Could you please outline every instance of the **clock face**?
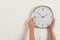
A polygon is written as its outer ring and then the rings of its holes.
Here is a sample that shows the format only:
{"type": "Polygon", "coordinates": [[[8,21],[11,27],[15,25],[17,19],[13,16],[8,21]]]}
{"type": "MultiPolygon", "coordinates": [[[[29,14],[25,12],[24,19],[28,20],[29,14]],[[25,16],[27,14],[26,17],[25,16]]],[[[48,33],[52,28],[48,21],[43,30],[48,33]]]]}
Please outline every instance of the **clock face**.
{"type": "Polygon", "coordinates": [[[36,27],[41,28],[45,28],[49,27],[52,23],[54,18],[52,10],[48,7],[46,6],[40,6],[36,8],[35,9],[32,14],[32,15],[34,18],[34,20],[36,27]]]}

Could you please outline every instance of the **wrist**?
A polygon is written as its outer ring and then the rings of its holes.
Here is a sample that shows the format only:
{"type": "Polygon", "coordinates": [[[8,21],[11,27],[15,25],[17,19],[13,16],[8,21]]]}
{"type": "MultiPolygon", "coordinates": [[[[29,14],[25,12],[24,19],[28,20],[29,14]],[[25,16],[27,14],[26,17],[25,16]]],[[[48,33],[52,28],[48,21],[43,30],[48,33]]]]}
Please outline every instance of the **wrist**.
{"type": "Polygon", "coordinates": [[[48,29],[49,31],[53,31],[53,29],[48,29]]]}
{"type": "Polygon", "coordinates": [[[49,31],[52,31],[54,29],[52,28],[48,28],[49,31]]]}
{"type": "Polygon", "coordinates": [[[30,31],[33,31],[34,29],[35,28],[30,28],[30,31]]]}
{"type": "Polygon", "coordinates": [[[34,29],[30,29],[30,33],[34,33],[34,29]]]}

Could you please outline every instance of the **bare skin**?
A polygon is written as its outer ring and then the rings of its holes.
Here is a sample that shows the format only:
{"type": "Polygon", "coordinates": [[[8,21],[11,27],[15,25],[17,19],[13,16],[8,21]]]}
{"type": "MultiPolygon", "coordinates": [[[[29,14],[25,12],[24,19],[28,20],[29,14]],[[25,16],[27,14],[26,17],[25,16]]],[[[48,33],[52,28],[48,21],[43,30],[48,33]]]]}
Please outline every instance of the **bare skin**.
{"type": "MultiPolygon", "coordinates": [[[[35,26],[33,17],[32,19],[30,19],[29,23],[28,23],[30,31],[30,33],[29,40],[35,40],[34,31],[35,26]]],[[[51,26],[50,24],[50,28],[48,28],[51,36],[51,40],[56,40],[53,30],[54,25],[55,21],[55,19],[52,24],[51,26]]]]}
{"type": "Polygon", "coordinates": [[[29,40],[35,40],[34,33],[34,27],[35,27],[34,23],[34,19],[30,19],[29,23],[28,23],[30,31],[30,36],[29,40]]]}
{"type": "Polygon", "coordinates": [[[50,31],[51,40],[56,40],[56,38],[53,31],[55,20],[54,20],[52,24],[51,26],[50,24],[49,33],[50,31]]]}

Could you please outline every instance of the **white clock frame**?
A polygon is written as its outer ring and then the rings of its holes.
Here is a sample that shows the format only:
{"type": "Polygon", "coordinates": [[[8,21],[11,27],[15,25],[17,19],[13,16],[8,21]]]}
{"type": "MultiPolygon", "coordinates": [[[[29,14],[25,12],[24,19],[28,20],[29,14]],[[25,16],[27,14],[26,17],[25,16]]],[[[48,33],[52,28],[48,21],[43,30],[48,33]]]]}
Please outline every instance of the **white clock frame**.
{"type": "MultiPolygon", "coordinates": [[[[50,7],[43,5],[36,7],[32,10],[31,14],[32,12],[33,14],[35,10],[40,7],[47,7],[51,12],[53,16],[53,21],[54,19],[54,15],[52,9],[50,7]]],[[[53,22],[52,20],[52,23],[47,27],[41,28],[36,25],[35,26],[36,28],[45,29],[49,27],[53,22]]]]}

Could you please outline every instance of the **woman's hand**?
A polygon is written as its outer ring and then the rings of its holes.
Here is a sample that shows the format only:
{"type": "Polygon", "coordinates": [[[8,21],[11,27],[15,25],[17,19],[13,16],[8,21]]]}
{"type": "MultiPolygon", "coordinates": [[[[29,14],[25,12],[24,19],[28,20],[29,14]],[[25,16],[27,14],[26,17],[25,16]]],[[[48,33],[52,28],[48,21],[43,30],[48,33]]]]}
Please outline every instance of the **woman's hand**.
{"type": "Polygon", "coordinates": [[[34,31],[34,27],[35,27],[34,23],[34,19],[32,19],[34,18],[30,19],[28,24],[29,26],[30,31],[29,35],[30,33],[29,40],[35,40],[34,31]]]}
{"type": "Polygon", "coordinates": [[[54,19],[52,24],[50,25],[48,29],[51,30],[53,30],[55,23],[55,19],[54,19]]]}
{"type": "Polygon", "coordinates": [[[29,21],[28,26],[29,24],[29,29],[34,29],[35,25],[34,23],[34,19],[32,17],[29,21]]]}
{"type": "Polygon", "coordinates": [[[54,28],[55,20],[53,22],[48,29],[49,29],[51,40],[56,40],[55,33],[54,35],[53,28],[54,28]]]}

